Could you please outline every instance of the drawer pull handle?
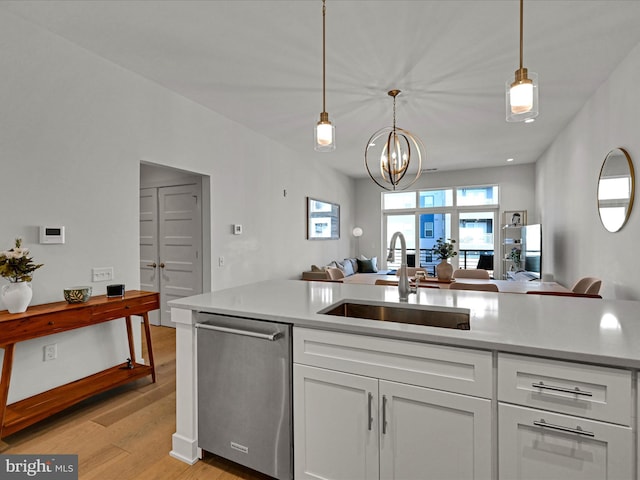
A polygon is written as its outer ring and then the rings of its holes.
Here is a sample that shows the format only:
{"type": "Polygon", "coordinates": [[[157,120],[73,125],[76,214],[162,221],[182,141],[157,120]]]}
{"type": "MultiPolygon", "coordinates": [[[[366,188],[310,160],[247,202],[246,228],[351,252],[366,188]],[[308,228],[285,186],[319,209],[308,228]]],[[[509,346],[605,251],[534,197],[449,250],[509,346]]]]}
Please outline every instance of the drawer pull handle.
{"type": "Polygon", "coordinates": [[[531,387],[537,388],[555,391],[573,394],[591,397],[594,395],[590,392],[581,390],[577,387],[574,389],[549,385],[545,385],[542,381],[538,383],[533,383],[531,387]]]}
{"type": "Polygon", "coordinates": [[[130,307],[131,306],[127,305],[123,308],[128,309],[130,309],[130,307]]]}
{"type": "Polygon", "coordinates": [[[234,334],[251,337],[262,339],[270,341],[276,341],[284,336],[284,332],[280,331],[268,334],[246,330],[237,329],[220,326],[209,324],[200,323],[196,323],[195,326],[197,328],[208,330],[216,331],[225,333],[234,334]]]}
{"type": "Polygon", "coordinates": [[[382,397],[382,433],[386,435],[387,425],[386,410],[387,402],[387,398],[384,394],[382,397]]]}
{"type": "Polygon", "coordinates": [[[579,426],[575,428],[565,427],[564,426],[547,423],[543,418],[539,421],[534,421],[533,425],[540,427],[556,430],[564,432],[571,433],[591,437],[595,437],[595,434],[592,432],[584,430],[579,426]]]}
{"type": "Polygon", "coordinates": [[[50,321],[49,320],[48,325],[54,325],[54,321],[50,321]]]}
{"type": "Polygon", "coordinates": [[[373,396],[371,392],[369,392],[368,395],[368,430],[371,431],[372,429],[373,418],[372,415],[372,404],[373,396]]]}

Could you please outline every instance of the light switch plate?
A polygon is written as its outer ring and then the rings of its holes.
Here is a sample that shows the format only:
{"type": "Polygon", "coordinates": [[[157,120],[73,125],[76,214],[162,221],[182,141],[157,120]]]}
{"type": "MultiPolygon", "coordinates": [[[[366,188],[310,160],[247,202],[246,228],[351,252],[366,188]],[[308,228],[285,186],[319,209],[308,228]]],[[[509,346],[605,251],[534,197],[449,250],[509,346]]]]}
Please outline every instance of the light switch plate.
{"type": "Polygon", "coordinates": [[[97,268],[92,268],[92,281],[95,282],[109,281],[113,280],[114,275],[114,271],[113,267],[101,267],[97,268]]]}

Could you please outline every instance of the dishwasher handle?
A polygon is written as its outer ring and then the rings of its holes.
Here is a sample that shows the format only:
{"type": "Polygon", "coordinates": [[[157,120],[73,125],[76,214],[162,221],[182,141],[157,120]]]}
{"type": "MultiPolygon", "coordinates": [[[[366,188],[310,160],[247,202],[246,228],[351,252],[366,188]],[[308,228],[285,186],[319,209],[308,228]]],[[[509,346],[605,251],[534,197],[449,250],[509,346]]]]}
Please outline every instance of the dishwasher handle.
{"type": "Polygon", "coordinates": [[[277,332],[269,334],[262,333],[245,330],[238,329],[219,326],[202,323],[196,323],[194,327],[210,330],[239,335],[246,336],[263,339],[271,341],[275,341],[284,335],[282,332],[277,332]]]}

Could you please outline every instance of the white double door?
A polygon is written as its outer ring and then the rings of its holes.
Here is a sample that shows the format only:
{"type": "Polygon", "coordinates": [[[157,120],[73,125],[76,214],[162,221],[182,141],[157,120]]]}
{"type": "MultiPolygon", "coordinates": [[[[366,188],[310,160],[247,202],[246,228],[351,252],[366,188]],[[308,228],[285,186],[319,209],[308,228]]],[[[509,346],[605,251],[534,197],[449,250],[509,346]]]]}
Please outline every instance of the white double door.
{"type": "Polygon", "coordinates": [[[151,312],[150,320],[154,325],[173,326],[167,301],[202,293],[202,228],[201,189],[200,183],[175,186],[143,188],[140,191],[140,285],[142,290],[160,292],[160,312],[151,312]]]}
{"type": "Polygon", "coordinates": [[[294,364],[294,429],[296,479],[425,479],[491,479],[491,400],[478,398],[303,365],[294,364]]]}

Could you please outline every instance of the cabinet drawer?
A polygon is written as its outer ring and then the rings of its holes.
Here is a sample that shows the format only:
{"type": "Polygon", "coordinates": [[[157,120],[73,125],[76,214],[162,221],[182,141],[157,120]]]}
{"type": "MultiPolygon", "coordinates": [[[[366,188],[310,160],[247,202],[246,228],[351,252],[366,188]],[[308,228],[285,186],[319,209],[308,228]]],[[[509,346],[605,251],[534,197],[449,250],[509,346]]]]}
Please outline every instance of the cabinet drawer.
{"type": "Polygon", "coordinates": [[[157,296],[140,297],[117,299],[112,299],[104,303],[93,307],[93,320],[97,322],[109,320],[132,315],[136,315],[159,308],[159,304],[157,296]]]}
{"type": "Polygon", "coordinates": [[[571,416],[499,403],[498,411],[499,421],[499,477],[512,480],[527,479],[557,479],[568,480],[603,479],[632,479],[634,470],[633,461],[633,429],[627,427],[571,416]]]}
{"type": "Polygon", "coordinates": [[[2,344],[14,343],[69,330],[92,324],[91,308],[77,308],[68,310],[64,315],[55,313],[39,315],[32,317],[26,317],[17,321],[7,322],[2,325],[2,344]]]}
{"type": "Polygon", "coordinates": [[[400,340],[301,328],[294,328],[294,362],[393,381],[487,398],[491,398],[492,390],[492,352],[400,340]]]}
{"type": "Polygon", "coordinates": [[[632,376],[630,371],[540,358],[506,354],[498,354],[498,399],[502,401],[626,425],[631,425],[632,405],[632,376]]]}

